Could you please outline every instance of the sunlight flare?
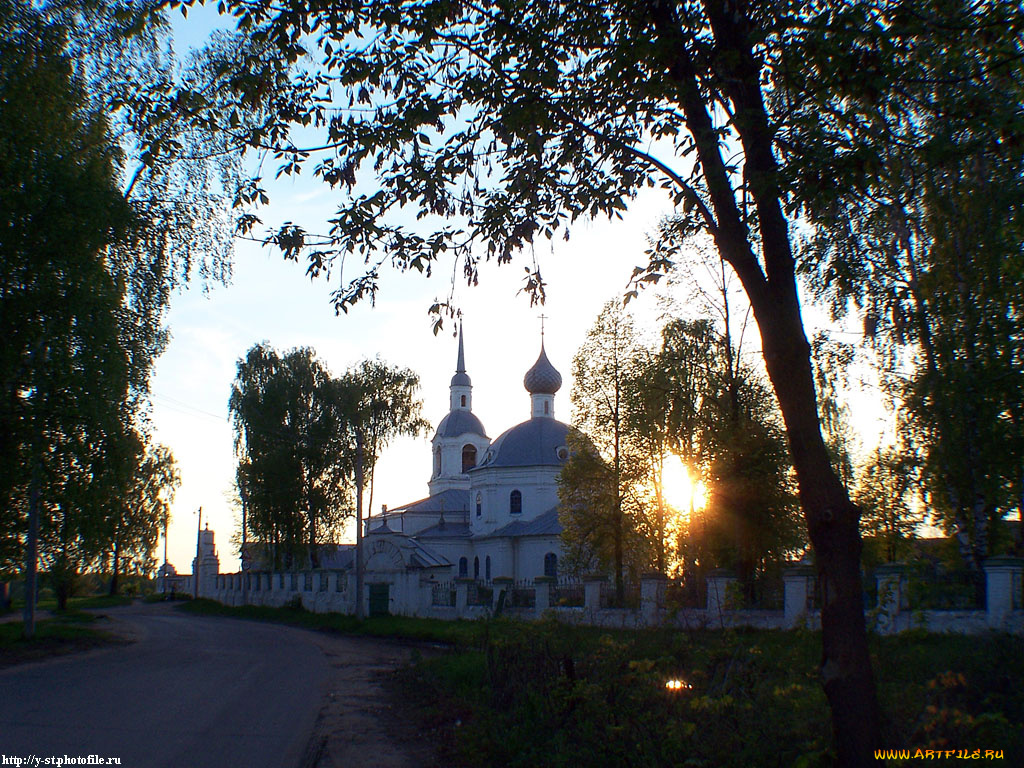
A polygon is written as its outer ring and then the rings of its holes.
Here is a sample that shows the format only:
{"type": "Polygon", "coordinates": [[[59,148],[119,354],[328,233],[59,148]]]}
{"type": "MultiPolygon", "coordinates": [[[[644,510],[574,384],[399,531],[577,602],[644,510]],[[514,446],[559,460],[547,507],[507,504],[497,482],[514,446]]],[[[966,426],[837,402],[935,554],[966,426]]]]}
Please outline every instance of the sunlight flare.
{"type": "Polygon", "coordinates": [[[664,459],[662,479],[665,499],[667,503],[681,512],[688,513],[691,509],[702,509],[707,503],[707,493],[704,484],[693,478],[687,465],[676,455],[670,454],[664,459]]]}

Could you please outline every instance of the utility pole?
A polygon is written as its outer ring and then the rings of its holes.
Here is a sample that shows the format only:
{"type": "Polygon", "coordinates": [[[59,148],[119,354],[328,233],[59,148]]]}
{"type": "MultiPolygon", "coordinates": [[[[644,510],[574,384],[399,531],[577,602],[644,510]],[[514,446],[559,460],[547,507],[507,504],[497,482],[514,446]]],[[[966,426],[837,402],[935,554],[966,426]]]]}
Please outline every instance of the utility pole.
{"type": "Polygon", "coordinates": [[[356,598],[356,618],[361,621],[365,616],[363,589],[362,525],[363,466],[364,453],[362,428],[356,430],[356,465],[355,469],[356,493],[356,544],[355,548],[356,598]]]}
{"type": "Polygon", "coordinates": [[[193,576],[194,598],[198,598],[199,594],[199,577],[201,554],[201,525],[202,509],[200,505],[198,509],[197,536],[197,542],[195,564],[193,570],[193,576]]]}
{"type": "Polygon", "coordinates": [[[240,569],[242,576],[243,605],[248,605],[248,575],[246,565],[247,529],[247,494],[244,481],[239,483],[239,492],[242,509],[242,521],[240,563],[240,569]]]}
{"type": "Polygon", "coordinates": [[[166,590],[168,573],[168,536],[169,516],[165,510],[164,519],[164,559],[162,585],[162,594],[166,597],[167,588],[166,590]]]}

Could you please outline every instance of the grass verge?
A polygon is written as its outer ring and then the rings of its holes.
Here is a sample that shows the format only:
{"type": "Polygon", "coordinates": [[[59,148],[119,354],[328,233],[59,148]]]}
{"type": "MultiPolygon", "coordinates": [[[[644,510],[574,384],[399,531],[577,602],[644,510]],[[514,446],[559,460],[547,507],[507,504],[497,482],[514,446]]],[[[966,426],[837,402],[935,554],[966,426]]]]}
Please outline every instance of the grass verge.
{"type": "Polygon", "coordinates": [[[361,621],[352,616],[332,613],[326,614],[313,613],[300,608],[287,607],[275,608],[259,606],[228,606],[206,599],[184,601],[177,609],[198,615],[215,615],[288,624],[318,630],[326,630],[346,634],[445,644],[457,647],[470,647],[480,645],[487,631],[482,621],[451,621],[393,616],[383,616],[367,618],[361,621]]]}
{"type": "MultiPolygon", "coordinates": [[[[133,602],[133,598],[123,595],[95,595],[91,596],[72,597],[68,601],[68,610],[83,610],[100,609],[128,605],[133,602]]],[[[37,601],[37,611],[57,611],[57,601],[53,598],[47,598],[37,601]]],[[[14,600],[10,612],[22,613],[24,605],[24,600],[14,600]]]]}
{"type": "Polygon", "coordinates": [[[0,668],[45,658],[84,651],[105,645],[124,642],[109,633],[87,626],[96,620],[96,615],[77,610],[69,610],[52,619],[37,620],[34,637],[28,640],[23,637],[23,622],[0,622],[0,668]]]}

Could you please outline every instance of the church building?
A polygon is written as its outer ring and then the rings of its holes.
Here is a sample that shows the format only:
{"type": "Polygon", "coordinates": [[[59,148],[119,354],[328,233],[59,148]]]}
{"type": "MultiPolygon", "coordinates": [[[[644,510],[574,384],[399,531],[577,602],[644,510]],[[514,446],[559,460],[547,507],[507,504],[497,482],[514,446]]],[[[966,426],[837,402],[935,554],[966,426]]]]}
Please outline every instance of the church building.
{"type": "MultiPolygon", "coordinates": [[[[432,440],[431,469],[427,497],[369,518],[366,522],[365,560],[367,584],[392,585],[392,599],[410,591],[414,581],[466,577],[486,581],[502,577],[519,581],[558,575],[561,551],[557,493],[559,472],[569,456],[567,436],[571,427],[555,419],[555,398],[563,379],[547,358],[542,337],[540,355],[522,381],[529,396],[529,418],[491,440],[479,418],[472,411],[472,383],[466,370],[463,334],[460,330],[456,371],[450,382],[450,410],[441,421],[432,440]]],[[[413,606],[393,605],[397,612],[416,612],[413,606]]]]}

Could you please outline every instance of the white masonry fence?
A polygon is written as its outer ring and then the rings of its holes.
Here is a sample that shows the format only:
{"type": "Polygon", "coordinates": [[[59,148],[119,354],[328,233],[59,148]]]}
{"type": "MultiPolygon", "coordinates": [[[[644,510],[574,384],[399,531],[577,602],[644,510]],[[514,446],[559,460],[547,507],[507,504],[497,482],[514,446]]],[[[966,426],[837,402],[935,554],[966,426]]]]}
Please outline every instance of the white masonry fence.
{"type": "MultiPolygon", "coordinates": [[[[530,620],[548,615],[569,623],[628,628],[669,625],[684,628],[746,627],[784,629],[799,627],[820,628],[820,609],[814,566],[792,563],[782,570],[782,608],[764,609],[738,608],[742,601],[736,577],[727,571],[712,571],[702,585],[703,604],[695,608],[691,601],[666,600],[667,578],[653,573],[626,588],[625,600],[618,600],[613,586],[602,576],[577,581],[542,577],[520,582],[498,577],[488,582],[467,578],[416,577],[412,571],[390,582],[388,613],[448,619],[484,617],[499,614],[530,620]]],[[[976,608],[957,606],[942,608],[914,607],[912,568],[898,564],[881,565],[874,570],[876,597],[865,598],[870,628],[884,635],[917,628],[935,632],[976,633],[996,629],[1024,635],[1024,558],[994,557],[985,563],[985,606],[976,608]]],[[[200,595],[228,605],[295,606],[313,612],[355,613],[354,575],[345,570],[308,570],[293,572],[253,572],[226,574],[200,574],[200,595]]],[[[175,587],[192,595],[192,577],[181,577],[175,587]]]]}

